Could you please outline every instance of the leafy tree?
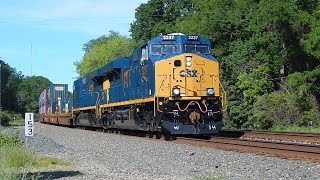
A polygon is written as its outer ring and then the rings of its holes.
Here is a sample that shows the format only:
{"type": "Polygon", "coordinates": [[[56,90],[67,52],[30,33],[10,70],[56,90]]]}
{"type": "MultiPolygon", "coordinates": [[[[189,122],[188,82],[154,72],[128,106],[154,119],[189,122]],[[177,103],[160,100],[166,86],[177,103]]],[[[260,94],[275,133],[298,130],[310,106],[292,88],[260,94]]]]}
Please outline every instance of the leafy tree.
{"type": "Polygon", "coordinates": [[[2,112],[0,115],[2,120],[1,125],[8,125],[9,121],[13,120],[13,116],[22,118],[16,113],[24,114],[26,111],[31,112],[38,112],[38,101],[39,95],[50,81],[46,78],[40,76],[24,77],[21,72],[17,72],[15,68],[13,68],[2,60],[0,60],[1,68],[0,72],[1,74],[1,108],[2,112]]]}
{"type": "Polygon", "coordinates": [[[146,3],[141,4],[136,10],[135,16],[136,20],[131,24],[130,30],[132,39],[138,44],[158,35],[162,33],[163,34],[171,33],[176,31],[175,25],[177,20],[187,14],[192,10],[193,5],[192,1],[186,0],[151,0],[146,3]]]}
{"type": "Polygon", "coordinates": [[[76,71],[78,72],[80,76],[84,76],[93,70],[104,65],[114,59],[120,57],[129,56],[132,52],[133,46],[129,39],[116,33],[117,32],[110,31],[109,35],[100,37],[96,39],[91,40],[85,44],[83,49],[85,53],[83,57],[80,61],[74,63],[76,67],[76,71]]]}
{"type": "Polygon", "coordinates": [[[260,96],[253,106],[253,112],[248,121],[247,124],[248,127],[259,129],[269,129],[274,126],[281,125],[286,126],[294,124],[297,120],[301,114],[299,108],[299,104],[295,100],[294,95],[281,92],[273,92],[273,93],[260,96]]]}
{"type": "Polygon", "coordinates": [[[1,106],[2,110],[13,111],[18,111],[22,108],[22,104],[20,103],[17,95],[19,90],[19,85],[23,77],[24,76],[20,73],[22,72],[17,72],[15,68],[10,67],[7,63],[0,59],[1,69],[0,71],[1,75],[1,106]]]}
{"type": "Polygon", "coordinates": [[[254,128],[266,129],[279,125],[286,126],[294,124],[304,126],[320,124],[320,112],[319,103],[316,98],[320,95],[320,67],[318,67],[311,71],[298,72],[290,74],[287,79],[280,91],[274,92],[260,96],[253,106],[253,113],[249,118],[248,125],[254,128]]]}
{"type": "Polygon", "coordinates": [[[14,121],[14,117],[17,121],[21,121],[23,118],[21,114],[11,111],[1,111],[0,114],[1,121],[1,125],[6,126],[8,126],[10,122],[10,121],[14,121]]]}
{"type": "Polygon", "coordinates": [[[229,112],[231,121],[234,121],[236,128],[247,127],[251,125],[247,123],[248,118],[252,115],[252,109],[254,104],[261,95],[271,92],[274,86],[272,80],[268,74],[270,73],[268,66],[262,65],[252,70],[253,71],[249,73],[243,72],[239,74],[237,83],[232,88],[232,94],[237,96],[230,97],[229,101],[231,105],[229,112]]]}
{"type": "MultiPolygon", "coordinates": [[[[319,59],[320,57],[320,17],[320,3],[318,3],[318,5],[316,9],[313,13],[313,16],[310,17],[311,21],[311,28],[310,32],[306,35],[305,36],[303,43],[304,47],[305,50],[313,56],[319,59]]],[[[314,4],[313,2],[312,6],[314,4]]]]}
{"type": "Polygon", "coordinates": [[[20,83],[18,96],[19,96],[20,101],[23,106],[22,112],[38,112],[38,102],[40,93],[45,89],[48,84],[50,84],[50,80],[41,76],[30,76],[32,77],[26,76],[28,77],[23,78],[21,83],[20,83]]]}

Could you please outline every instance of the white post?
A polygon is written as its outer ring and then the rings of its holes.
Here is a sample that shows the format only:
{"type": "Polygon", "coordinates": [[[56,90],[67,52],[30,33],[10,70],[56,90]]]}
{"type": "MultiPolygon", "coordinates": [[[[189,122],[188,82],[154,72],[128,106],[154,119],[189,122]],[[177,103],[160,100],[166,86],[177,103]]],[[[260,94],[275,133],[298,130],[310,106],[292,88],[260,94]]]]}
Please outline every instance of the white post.
{"type": "Polygon", "coordinates": [[[25,113],[25,145],[26,149],[28,147],[27,142],[27,137],[32,136],[33,136],[34,132],[33,123],[34,125],[34,117],[33,113],[25,113]]]}

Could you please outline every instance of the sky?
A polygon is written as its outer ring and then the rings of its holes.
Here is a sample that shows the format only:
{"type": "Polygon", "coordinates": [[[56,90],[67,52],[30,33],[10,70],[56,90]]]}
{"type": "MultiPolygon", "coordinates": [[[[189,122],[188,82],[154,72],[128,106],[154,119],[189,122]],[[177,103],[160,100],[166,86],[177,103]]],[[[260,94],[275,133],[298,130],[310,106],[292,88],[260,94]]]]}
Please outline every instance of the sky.
{"type": "Polygon", "coordinates": [[[23,75],[28,76],[32,75],[45,77],[55,84],[69,84],[69,91],[72,91],[73,82],[78,76],[75,70],[74,62],[81,60],[84,53],[82,50],[83,44],[102,35],[107,35],[110,30],[118,32],[122,35],[130,36],[129,28],[134,19],[135,9],[142,3],[146,3],[148,0],[121,0],[117,1],[111,0],[15,0],[0,0],[0,58],[18,71],[21,71],[23,75]]]}

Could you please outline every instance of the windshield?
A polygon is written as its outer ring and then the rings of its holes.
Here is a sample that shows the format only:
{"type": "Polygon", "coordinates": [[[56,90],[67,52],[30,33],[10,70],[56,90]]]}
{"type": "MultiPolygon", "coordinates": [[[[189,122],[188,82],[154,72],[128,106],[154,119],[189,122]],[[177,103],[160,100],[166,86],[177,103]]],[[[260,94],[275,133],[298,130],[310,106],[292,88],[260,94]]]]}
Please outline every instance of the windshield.
{"type": "Polygon", "coordinates": [[[191,44],[189,45],[185,45],[185,52],[190,53],[197,53],[206,54],[210,53],[208,45],[199,45],[191,44]]]}
{"type": "Polygon", "coordinates": [[[180,51],[180,45],[178,44],[155,44],[151,45],[151,54],[153,55],[170,54],[175,53],[179,53],[180,51]]]}

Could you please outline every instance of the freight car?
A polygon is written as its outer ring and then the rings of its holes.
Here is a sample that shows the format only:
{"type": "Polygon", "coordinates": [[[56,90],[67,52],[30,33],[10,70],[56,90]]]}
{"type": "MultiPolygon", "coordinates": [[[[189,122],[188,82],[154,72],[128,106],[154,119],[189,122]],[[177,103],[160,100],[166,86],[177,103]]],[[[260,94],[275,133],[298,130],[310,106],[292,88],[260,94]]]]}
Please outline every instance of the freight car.
{"type": "Polygon", "coordinates": [[[63,119],[63,123],[74,126],[87,126],[108,129],[112,128],[144,131],[148,131],[151,136],[154,133],[161,133],[173,135],[210,135],[219,132],[223,125],[222,120],[222,109],[224,100],[225,100],[219,78],[219,65],[217,61],[210,52],[211,48],[210,42],[206,39],[198,35],[187,35],[180,33],[174,33],[166,35],[160,35],[146,42],[136,49],[130,57],[119,58],[113,60],[89,74],[74,81],[73,94],[73,105],[67,104],[67,98],[64,102],[70,107],[72,106],[72,112],[60,111],[61,107],[61,103],[56,106],[58,110],[56,113],[52,111],[41,116],[43,122],[60,123],[59,118],[63,119]],[[58,120],[51,120],[53,116],[58,120]],[[70,118],[65,118],[68,113],[70,118]]]}
{"type": "Polygon", "coordinates": [[[64,125],[71,125],[71,114],[73,103],[73,98],[69,96],[68,91],[68,85],[66,84],[56,84],[50,83],[41,93],[39,99],[39,121],[45,123],[57,124],[64,125]]]}

